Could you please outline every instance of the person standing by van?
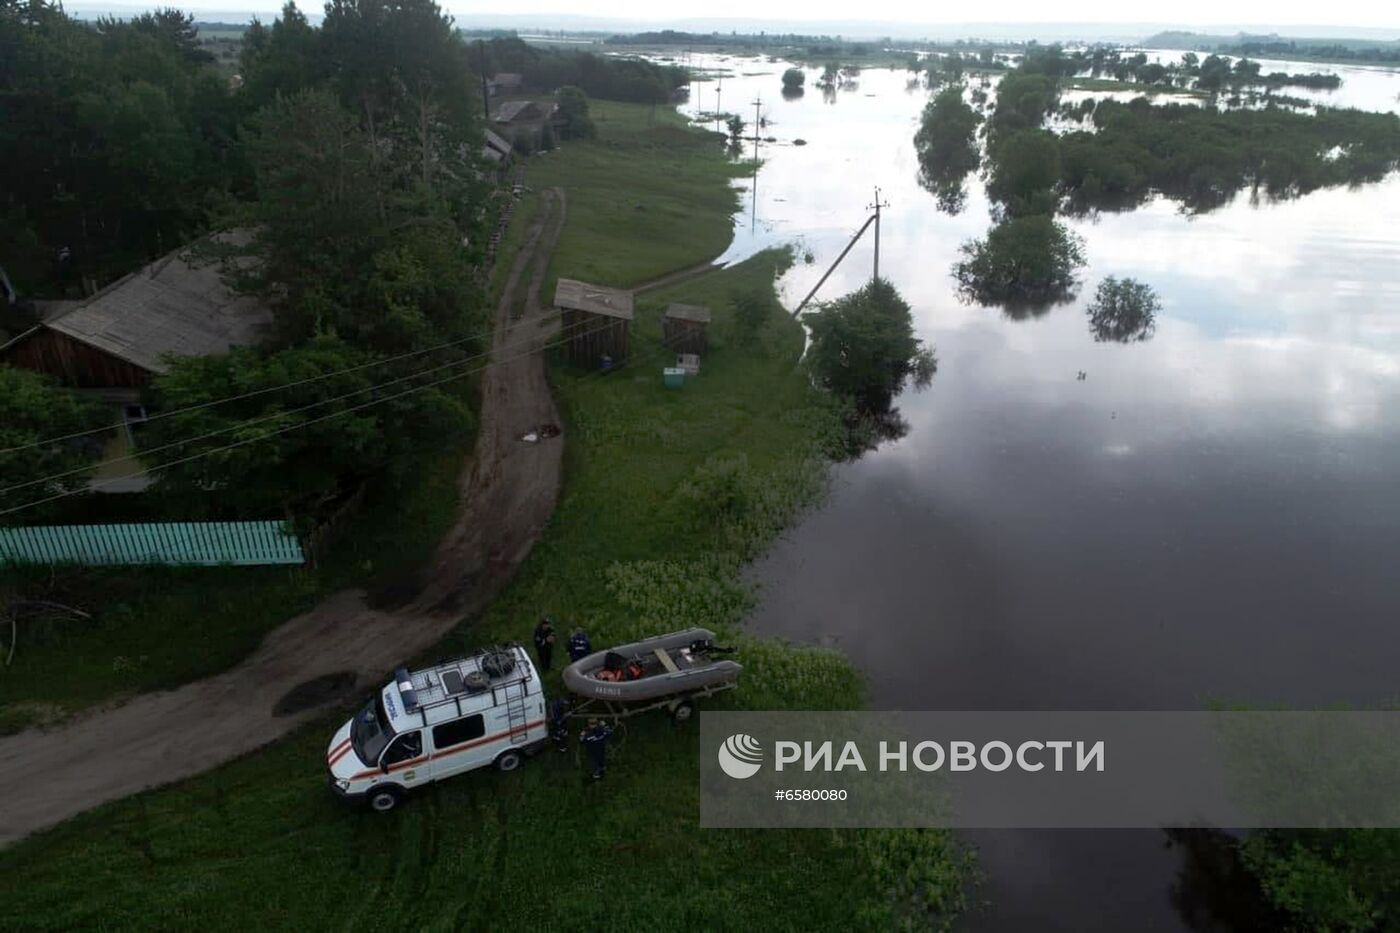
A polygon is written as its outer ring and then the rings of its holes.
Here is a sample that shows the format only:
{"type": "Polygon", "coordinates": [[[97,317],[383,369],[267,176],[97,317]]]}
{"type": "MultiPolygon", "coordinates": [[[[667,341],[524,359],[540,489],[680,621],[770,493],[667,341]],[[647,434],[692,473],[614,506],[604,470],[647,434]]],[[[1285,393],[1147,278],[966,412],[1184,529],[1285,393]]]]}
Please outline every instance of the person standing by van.
{"type": "Polygon", "coordinates": [[[547,616],[542,616],[533,633],[533,639],[539,661],[539,668],[543,673],[551,670],[552,656],[552,651],[556,638],[551,618],[547,616]]]}
{"type": "Polygon", "coordinates": [[[558,752],[567,752],[569,739],[568,716],[570,704],[568,700],[562,697],[557,697],[551,702],[550,713],[550,733],[558,752]]]}
{"type": "Polygon", "coordinates": [[[568,649],[571,661],[577,662],[591,653],[591,643],[588,636],[581,627],[576,627],[570,637],[568,643],[568,649]]]}
{"type": "Polygon", "coordinates": [[[612,733],[613,729],[596,718],[589,720],[586,730],[581,734],[580,739],[587,754],[592,780],[598,780],[603,777],[606,767],[606,743],[612,733]]]}

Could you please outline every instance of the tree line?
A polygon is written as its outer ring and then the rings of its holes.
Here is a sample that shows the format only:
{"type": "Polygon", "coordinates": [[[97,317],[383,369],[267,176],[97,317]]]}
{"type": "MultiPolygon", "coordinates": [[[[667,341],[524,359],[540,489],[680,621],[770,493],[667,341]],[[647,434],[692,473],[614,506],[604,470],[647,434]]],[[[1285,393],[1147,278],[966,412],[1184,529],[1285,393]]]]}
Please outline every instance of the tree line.
{"type": "Polygon", "coordinates": [[[1219,54],[1209,54],[1203,59],[1194,52],[1186,51],[1178,63],[1151,62],[1145,52],[1128,53],[1123,50],[1106,47],[1094,47],[1069,53],[1065,58],[1077,67],[1073,73],[1094,77],[1107,76],[1118,81],[1213,93],[1256,87],[1270,88],[1297,87],[1319,90],[1335,90],[1341,86],[1341,77],[1331,73],[1290,74],[1283,72],[1263,73],[1261,64],[1246,57],[1232,58],[1219,54]]]}
{"type": "Polygon", "coordinates": [[[521,74],[527,87],[549,91],[562,86],[578,87],[590,97],[636,103],[657,104],[669,102],[673,90],[689,83],[689,72],[681,66],[658,64],[640,59],[597,55],[592,52],[544,48],[530,45],[515,37],[498,37],[467,43],[467,57],[472,69],[487,75],[502,73],[521,74]]]}
{"type": "Polygon", "coordinates": [[[1400,118],[1393,114],[1320,107],[1308,114],[1281,107],[1221,109],[1212,105],[1154,104],[1145,97],[1126,103],[1102,100],[1070,108],[1060,107],[1060,88],[1102,49],[1068,53],[1055,46],[1032,46],[997,86],[995,103],[985,121],[964,98],[964,87],[954,84],[940,92],[927,107],[915,138],[923,178],[945,209],[956,208],[958,199],[947,197],[978,164],[974,157],[979,121],[984,153],[981,164],[997,225],[987,239],[968,244],[954,274],[968,300],[1014,308],[1042,308],[1072,295],[1073,269],[1083,261],[1082,244],[1055,218],[1057,214],[1129,209],[1158,194],[1179,201],[1187,211],[1208,211],[1229,202],[1243,188],[1274,199],[1295,197],[1323,187],[1377,180],[1400,166],[1400,118]],[[1092,120],[1093,129],[1053,133],[1044,122],[1055,113],[1072,120],[1092,120]]]}
{"type": "MultiPolygon", "coordinates": [[[[146,392],[151,413],[197,406],[239,394],[242,400],[150,422],[136,436],[151,465],[203,454],[155,474],[159,500],[228,513],[313,515],[358,482],[407,476],[421,447],[472,425],[465,396],[417,375],[433,365],[462,373],[487,323],[483,291],[475,275],[493,213],[493,188],[480,163],[480,82],[451,20],[432,0],[329,0],[317,28],[290,2],[270,24],[253,23],[244,38],[241,87],[214,68],[197,43],[192,16],[166,9],[127,21],[78,22],[48,0],[0,0],[0,93],[8,118],[0,122],[0,173],[16,182],[0,193],[4,262],[26,293],[68,298],[194,240],[199,261],[221,263],[230,286],[258,296],[274,311],[275,331],[269,344],[211,357],[174,359],[146,392]],[[314,430],[298,426],[334,415],[314,430]],[[196,239],[219,230],[241,234],[196,239]]],[[[30,373],[7,370],[6,448],[102,423],[100,414],[30,373]]],[[[29,450],[0,456],[6,484],[48,474],[53,461],[29,450]]],[[[0,499],[2,507],[82,485],[79,476],[40,484],[0,499]]],[[[64,464],[92,456],[85,447],[59,446],[64,464]]]]}

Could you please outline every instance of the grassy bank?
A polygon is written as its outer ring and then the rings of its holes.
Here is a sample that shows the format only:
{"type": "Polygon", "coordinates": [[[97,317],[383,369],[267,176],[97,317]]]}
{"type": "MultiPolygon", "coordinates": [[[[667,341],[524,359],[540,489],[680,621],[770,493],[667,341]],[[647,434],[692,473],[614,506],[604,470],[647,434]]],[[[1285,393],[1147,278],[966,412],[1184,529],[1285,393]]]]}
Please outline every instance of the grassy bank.
{"type": "MultiPolygon", "coordinates": [[[[226,926],[375,928],[728,929],[760,922],[780,928],[921,929],[944,925],[961,905],[966,866],[947,832],[702,831],[697,828],[697,727],[654,715],[633,720],[615,742],[607,780],[588,784],[576,754],[546,753],[515,774],[478,772],[432,786],[388,819],[340,809],[324,787],[323,758],[334,715],[259,753],[182,784],[103,807],[0,854],[0,927],[37,929],[226,926]]],[[[711,702],[734,709],[852,708],[862,701],[858,676],[840,655],[747,637],[739,624],[753,597],[738,568],[824,491],[824,451],[837,440],[837,414],[796,367],[803,334],[777,303],[771,283],[789,256],[770,251],[730,269],[693,279],[640,301],[629,366],[606,375],[554,368],[555,387],[566,421],[566,480],[556,516],[514,582],[481,619],[456,631],[434,656],[500,639],[525,640],[540,611],[587,627],[597,645],[686,624],[709,625],[737,644],[745,669],[741,689],[711,702]],[[673,298],[708,304],[716,315],[701,377],[678,391],[661,386],[660,311],[673,298]],[[732,308],[741,295],[761,302],[755,324],[742,324],[732,308]]],[[[588,246],[599,226],[584,206],[598,194],[569,189],[570,212],[554,271],[580,277],[603,261],[643,278],[705,259],[712,245],[683,210],[650,238],[613,241],[632,255],[593,257],[588,246]]],[[[587,147],[546,157],[566,177],[570,159],[594,160],[587,147]]],[[[701,139],[689,157],[713,163],[719,154],[701,139]]],[[[720,161],[711,177],[710,199],[724,199],[720,161]]],[[[551,694],[560,690],[557,670],[545,682],[551,694]]],[[[625,188],[625,173],[607,183],[625,188]]]]}
{"type": "Polygon", "coordinates": [[[692,127],[672,109],[594,100],[590,105],[598,136],[593,140],[568,142],[562,149],[529,159],[525,179],[531,188],[561,186],[569,193],[568,225],[554,258],[554,271],[595,283],[627,287],[714,257],[725,249],[732,235],[731,217],[738,207],[737,195],[729,190],[729,179],[745,174],[746,166],[730,163],[722,154],[722,136],[692,127]]]}

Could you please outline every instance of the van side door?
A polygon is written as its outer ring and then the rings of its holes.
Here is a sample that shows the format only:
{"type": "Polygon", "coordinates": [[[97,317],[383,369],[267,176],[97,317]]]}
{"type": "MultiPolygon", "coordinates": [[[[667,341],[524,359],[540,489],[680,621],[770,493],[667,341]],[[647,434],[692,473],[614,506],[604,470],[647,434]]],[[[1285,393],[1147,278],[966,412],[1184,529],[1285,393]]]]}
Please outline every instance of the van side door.
{"type": "Polygon", "coordinates": [[[486,732],[486,725],[482,714],[475,714],[435,725],[432,730],[433,747],[432,776],[434,780],[477,767],[490,761],[489,743],[483,742],[486,732]]]}
{"type": "Polygon", "coordinates": [[[427,782],[429,775],[428,758],[423,752],[423,736],[420,729],[401,733],[386,748],[380,757],[380,771],[406,786],[411,787],[427,782]]]}

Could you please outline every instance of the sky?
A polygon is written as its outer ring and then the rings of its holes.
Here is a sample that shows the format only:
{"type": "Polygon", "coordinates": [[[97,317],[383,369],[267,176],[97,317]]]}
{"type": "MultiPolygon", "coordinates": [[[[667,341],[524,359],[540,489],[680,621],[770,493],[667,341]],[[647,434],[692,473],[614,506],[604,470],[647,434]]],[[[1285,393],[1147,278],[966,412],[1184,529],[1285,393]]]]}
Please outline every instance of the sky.
{"type": "MultiPolygon", "coordinates": [[[[1290,0],[1176,0],[1166,5],[1126,4],[1120,0],[998,0],[994,3],[959,5],[898,0],[768,0],[706,0],[704,4],[660,6],[655,0],[510,0],[495,5],[475,0],[439,0],[462,26],[498,24],[516,18],[522,27],[542,28],[542,19],[557,17],[564,28],[579,28],[577,20],[593,21],[602,28],[662,26],[680,20],[685,28],[696,28],[703,21],[716,30],[743,29],[745,22],[780,28],[814,27],[812,31],[853,32],[849,27],[860,22],[874,28],[874,35],[897,23],[917,34],[920,26],[934,27],[937,33],[976,34],[975,26],[990,24],[1125,24],[1154,31],[1166,27],[1224,32],[1277,30],[1297,35],[1366,35],[1371,30],[1385,31],[1375,38],[1400,37],[1400,4],[1363,0],[1339,0],[1326,4],[1294,2],[1290,0]],[[816,29],[823,24],[844,27],[839,30],[816,29]]],[[[256,12],[263,16],[281,6],[281,0],[160,0],[194,12],[241,20],[256,12]]],[[[118,0],[72,0],[67,5],[71,11],[143,8],[158,4],[118,0]]],[[[302,0],[299,5],[309,14],[320,10],[319,0],[302,0]]]]}

